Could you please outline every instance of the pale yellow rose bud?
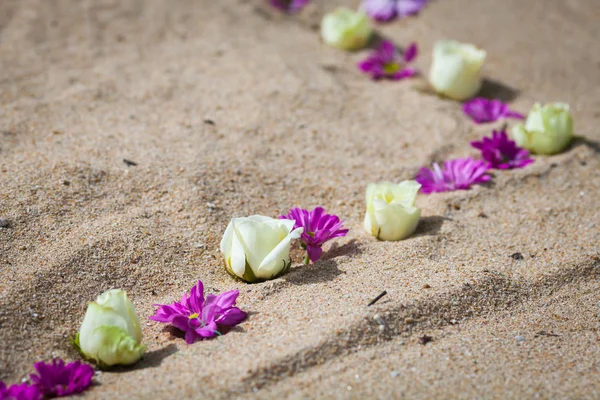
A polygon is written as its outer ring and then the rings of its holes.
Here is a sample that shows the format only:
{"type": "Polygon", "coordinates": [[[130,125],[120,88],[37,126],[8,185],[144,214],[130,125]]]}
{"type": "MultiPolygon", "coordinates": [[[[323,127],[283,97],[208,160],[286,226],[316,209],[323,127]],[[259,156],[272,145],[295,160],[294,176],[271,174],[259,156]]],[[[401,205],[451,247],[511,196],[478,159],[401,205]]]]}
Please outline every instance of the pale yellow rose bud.
{"type": "Polygon", "coordinates": [[[324,42],[331,46],[345,50],[355,50],[365,47],[372,33],[372,28],[371,23],[367,15],[362,12],[356,12],[344,7],[341,7],[332,12],[325,15],[321,24],[321,34],[324,42]]]}
{"type": "Polygon", "coordinates": [[[219,248],[225,257],[226,270],[231,274],[247,282],[257,282],[263,280],[273,279],[283,274],[289,269],[291,262],[289,254],[290,250],[291,240],[298,239],[303,231],[303,228],[294,229],[295,221],[286,219],[276,219],[264,216],[256,215],[245,218],[233,218],[226,229],[219,248]]]}
{"type": "Polygon", "coordinates": [[[402,240],[410,236],[416,229],[420,216],[421,210],[415,207],[415,203],[416,197],[421,185],[414,180],[410,180],[395,184],[386,182],[378,184],[369,184],[366,193],[366,202],[367,208],[364,223],[365,230],[370,234],[381,240],[392,241],[402,240]]]}
{"type": "Polygon", "coordinates": [[[482,83],[481,70],[486,58],[486,52],[477,48],[473,45],[460,43],[455,41],[439,41],[434,45],[432,63],[430,68],[429,79],[431,85],[438,93],[447,97],[460,101],[468,99],[477,94],[481,87],[482,83]]]}
{"type": "Polygon", "coordinates": [[[528,116],[524,125],[522,124],[516,125],[512,130],[512,135],[517,145],[537,154],[549,155],[559,153],[567,147],[573,138],[573,120],[569,110],[569,105],[562,103],[547,104],[543,106],[536,103],[533,107],[528,116]]]}
{"type": "Polygon", "coordinates": [[[114,289],[101,294],[95,302],[89,303],[76,343],[84,356],[104,367],[120,364],[125,365],[133,364],[141,358],[145,350],[145,346],[141,345],[142,334],[138,317],[132,304],[124,290],[114,289]]]}

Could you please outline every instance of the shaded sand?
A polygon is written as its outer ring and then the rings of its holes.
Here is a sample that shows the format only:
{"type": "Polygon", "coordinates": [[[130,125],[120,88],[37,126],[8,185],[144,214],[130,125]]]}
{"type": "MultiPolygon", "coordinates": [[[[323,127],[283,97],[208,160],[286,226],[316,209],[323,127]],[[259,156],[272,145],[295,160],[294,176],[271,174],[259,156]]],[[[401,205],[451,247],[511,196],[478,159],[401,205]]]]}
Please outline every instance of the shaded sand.
{"type": "Polygon", "coordinates": [[[259,1],[98,1],[2,0],[0,10],[0,214],[11,226],[0,229],[0,379],[14,383],[28,374],[34,361],[55,357],[78,358],[66,340],[77,331],[87,303],[108,288],[126,288],[141,317],[148,354],[134,369],[100,373],[88,398],[390,398],[599,398],[600,233],[599,199],[600,191],[600,54],[597,0],[494,1],[434,0],[420,16],[382,26],[379,33],[403,45],[417,39],[423,53],[416,64],[426,70],[432,45],[440,37],[471,41],[488,51],[486,95],[511,100],[512,108],[525,113],[535,101],[569,101],[579,134],[586,137],[560,156],[540,157],[524,170],[495,173],[494,183],[467,191],[418,197],[424,216],[415,236],[398,243],[379,242],[363,234],[364,190],[369,181],[411,179],[421,165],[476,153],[467,144],[498,125],[476,126],[463,116],[459,104],[415,91],[416,82],[372,83],[354,67],[366,52],[344,53],[321,45],[316,29],[322,13],[334,6],[318,0],[296,18],[281,16],[259,1]],[[276,216],[295,206],[322,206],[346,219],[351,234],[326,246],[322,262],[304,268],[298,264],[283,278],[251,286],[233,281],[223,270],[217,245],[230,218],[258,213],[276,216]],[[189,346],[147,317],[153,313],[152,303],[172,302],[199,279],[213,292],[240,288],[239,304],[251,318],[223,337],[189,346]],[[365,305],[384,289],[389,293],[372,308],[365,305]],[[426,334],[434,340],[424,345],[418,342],[426,334]]]}

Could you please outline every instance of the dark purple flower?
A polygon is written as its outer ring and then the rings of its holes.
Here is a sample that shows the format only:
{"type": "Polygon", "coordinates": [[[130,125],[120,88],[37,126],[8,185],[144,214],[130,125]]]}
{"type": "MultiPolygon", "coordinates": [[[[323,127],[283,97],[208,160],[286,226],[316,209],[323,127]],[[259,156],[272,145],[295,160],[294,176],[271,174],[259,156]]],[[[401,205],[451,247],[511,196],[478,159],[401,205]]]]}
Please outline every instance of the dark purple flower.
{"type": "Polygon", "coordinates": [[[37,386],[24,383],[18,385],[14,384],[7,388],[4,382],[0,381],[0,400],[40,400],[44,397],[37,386]]]}
{"type": "Polygon", "coordinates": [[[271,5],[274,7],[286,12],[291,13],[298,12],[311,1],[309,0],[270,0],[271,5]]]}
{"type": "Polygon", "coordinates": [[[416,43],[411,43],[401,57],[394,44],[390,41],[385,40],[379,46],[369,57],[358,64],[358,67],[365,73],[369,73],[374,80],[385,78],[393,80],[399,80],[417,75],[417,70],[406,66],[415,59],[418,53],[418,48],[416,43]]]}
{"type": "Polygon", "coordinates": [[[441,192],[457,190],[467,190],[472,184],[486,182],[492,178],[488,175],[484,175],[490,166],[483,160],[474,160],[470,157],[466,158],[446,161],[443,169],[435,162],[432,169],[421,168],[417,174],[416,181],[422,185],[422,192],[428,194],[434,192],[441,192]]]}
{"type": "Polygon", "coordinates": [[[508,105],[499,100],[489,100],[485,98],[476,98],[463,104],[463,112],[478,124],[497,121],[499,119],[507,118],[524,119],[523,115],[517,112],[509,110],[508,105]]]}
{"type": "Polygon", "coordinates": [[[489,162],[489,167],[497,169],[503,169],[522,168],[535,161],[530,156],[527,150],[517,146],[515,142],[509,139],[505,131],[499,131],[493,130],[491,138],[485,137],[480,141],[475,141],[471,142],[471,146],[480,150],[482,154],[483,159],[489,162]]]}
{"type": "Polygon", "coordinates": [[[246,313],[234,306],[239,294],[238,290],[229,291],[216,296],[210,294],[204,299],[203,284],[199,279],[198,284],[191,288],[189,296],[184,293],[180,302],[175,302],[171,305],[153,304],[158,308],[155,315],[149,318],[155,321],[169,323],[185,333],[185,340],[189,344],[204,338],[209,338],[219,334],[218,328],[237,325],[246,318],[246,313]]]}
{"type": "Polygon", "coordinates": [[[302,245],[307,251],[307,258],[304,262],[308,264],[309,259],[314,263],[320,259],[322,252],[322,245],[327,241],[333,238],[345,236],[349,229],[342,229],[344,221],[340,221],[339,216],[333,215],[325,214],[323,207],[317,207],[311,211],[293,207],[287,215],[278,217],[281,219],[295,220],[295,229],[303,226],[304,230],[301,236],[302,245]]]}
{"type": "Polygon", "coordinates": [[[372,18],[377,21],[386,22],[391,20],[397,17],[402,18],[419,12],[426,4],[429,0],[364,0],[362,4],[362,9],[372,18]]]}
{"type": "Polygon", "coordinates": [[[38,374],[31,374],[30,379],[40,390],[47,398],[67,396],[73,394],[80,393],[87,389],[91,384],[94,373],[94,369],[90,365],[76,361],[69,363],[65,365],[64,361],[59,359],[54,359],[51,363],[37,362],[34,366],[38,374]]]}

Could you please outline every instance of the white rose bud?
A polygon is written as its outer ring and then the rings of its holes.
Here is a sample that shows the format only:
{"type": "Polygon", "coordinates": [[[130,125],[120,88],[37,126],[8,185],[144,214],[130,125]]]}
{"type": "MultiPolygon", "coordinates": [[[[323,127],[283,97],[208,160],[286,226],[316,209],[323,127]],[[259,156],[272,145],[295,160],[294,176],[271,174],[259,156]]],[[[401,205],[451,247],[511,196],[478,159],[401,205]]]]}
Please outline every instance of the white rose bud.
{"type": "Polygon", "coordinates": [[[287,272],[291,264],[289,253],[292,239],[298,239],[303,231],[303,228],[294,229],[295,221],[284,219],[276,219],[258,215],[245,218],[235,218],[231,220],[225,232],[220,245],[220,249],[225,258],[226,270],[234,276],[251,283],[275,278],[287,272]]]}
{"type": "Polygon", "coordinates": [[[370,234],[381,240],[392,241],[402,240],[408,237],[415,231],[421,214],[421,210],[415,207],[415,203],[416,197],[421,185],[414,180],[410,180],[395,184],[391,183],[369,184],[366,193],[366,200],[367,208],[364,223],[365,230],[370,234]]]}
{"type": "Polygon", "coordinates": [[[371,23],[367,15],[362,12],[356,12],[344,7],[341,7],[332,12],[325,15],[321,24],[321,34],[324,42],[330,46],[346,50],[356,50],[365,47],[372,33],[372,28],[371,23]]]}
{"type": "Polygon", "coordinates": [[[96,362],[102,367],[107,367],[119,364],[126,365],[133,364],[141,358],[145,350],[145,346],[141,344],[142,334],[139,320],[134,308],[125,291],[118,289],[113,289],[101,294],[95,302],[90,302],[78,335],[77,344],[80,350],[85,357],[96,362]]]}
{"type": "Polygon", "coordinates": [[[537,154],[549,155],[559,153],[567,147],[573,138],[573,120],[569,110],[569,105],[562,103],[554,103],[545,105],[535,104],[529,114],[524,125],[520,124],[515,126],[512,131],[512,135],[517,145],[537,154]]]}
{"type": "Polygon", "coordinates": [[[470,98],[477,94],[480,89],[482,84],[481,69],[486,58],[486,52],[477,48],[473,45],[469,44],[464,44],[454,41],[440,41],[435,44],[433,51],[433,58],[429,75],[429,80],[434,89],[440,94],[453,99],[462,101],[470,98]]]}

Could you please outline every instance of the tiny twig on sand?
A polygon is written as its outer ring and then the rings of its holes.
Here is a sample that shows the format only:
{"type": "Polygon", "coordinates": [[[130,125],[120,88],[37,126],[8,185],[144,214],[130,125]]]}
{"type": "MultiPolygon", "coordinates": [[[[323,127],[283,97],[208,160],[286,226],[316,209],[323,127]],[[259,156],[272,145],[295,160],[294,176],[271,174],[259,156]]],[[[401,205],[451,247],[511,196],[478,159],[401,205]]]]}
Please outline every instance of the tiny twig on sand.
{"type": "Polygon", "coordinates": [[[384,291],[371,301],[367,306],[370,306],[374,304],[378,301],[384,296],[387,294],[387,291],[384,290],[384,291]]]}

